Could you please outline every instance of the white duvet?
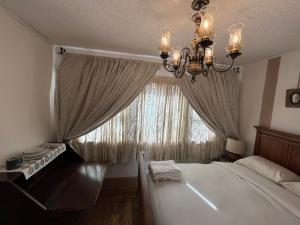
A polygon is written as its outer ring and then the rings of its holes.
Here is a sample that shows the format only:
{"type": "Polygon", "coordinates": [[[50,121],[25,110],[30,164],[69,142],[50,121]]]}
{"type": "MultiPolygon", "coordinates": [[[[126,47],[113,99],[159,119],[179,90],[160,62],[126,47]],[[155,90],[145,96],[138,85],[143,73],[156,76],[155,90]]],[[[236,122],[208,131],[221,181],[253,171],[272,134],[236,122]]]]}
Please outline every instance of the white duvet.
{"type": "Polygon", "coordinates": [[[241,165],[228,163],[213,163],[209,164],[176,164],[182,171],[183,182],[168,182],[154,183],[149,175],[148,178],[156,225],[300,225],[300,198],[284,189],[284,188],[272,182],[241,165]]]}

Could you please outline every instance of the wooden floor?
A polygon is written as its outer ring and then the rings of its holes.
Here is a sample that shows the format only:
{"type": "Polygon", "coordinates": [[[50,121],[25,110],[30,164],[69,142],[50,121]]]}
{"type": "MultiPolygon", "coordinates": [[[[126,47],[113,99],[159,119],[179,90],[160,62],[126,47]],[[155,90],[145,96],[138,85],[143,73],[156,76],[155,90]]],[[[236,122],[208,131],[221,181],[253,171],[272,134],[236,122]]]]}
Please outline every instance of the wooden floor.
{"type": "Polygon", "coordinates": [[[119,190],[107,188],[105,186],[111,186],[104,183],[104,189],[101,191],[101,195],[98,201],[96,208],[81,213],[77,222],[76,225],[138,225],[137,200],[136,191],[132,189],[119,189],[119,190]]]}

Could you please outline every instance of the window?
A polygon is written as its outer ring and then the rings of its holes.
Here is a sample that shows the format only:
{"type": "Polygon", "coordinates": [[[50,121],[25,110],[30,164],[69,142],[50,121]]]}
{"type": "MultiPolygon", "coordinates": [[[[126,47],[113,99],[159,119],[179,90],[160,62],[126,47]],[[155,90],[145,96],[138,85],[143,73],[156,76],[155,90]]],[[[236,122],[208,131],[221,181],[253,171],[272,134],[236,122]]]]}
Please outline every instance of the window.
{"type": "Polygon", "coordinates": [[[153,152],[161,158],[182,158],[182,154],[187,155],[191,147],[199,146],[197,150],[202,151],[206,149],[200,149],[200,144],[208,142],[214,139],[215,135],[203,122],[198,115],[189,104],[178,86],[171,82],[165,82],[157,81],[147,85],[137,98],[125,109],[97,129],[78,139],[80,143],[92,142],[103,146],[102,150],[109,154],[109,151],[118,151],[118,149],[131,148],[146,148],[153,152]]]}

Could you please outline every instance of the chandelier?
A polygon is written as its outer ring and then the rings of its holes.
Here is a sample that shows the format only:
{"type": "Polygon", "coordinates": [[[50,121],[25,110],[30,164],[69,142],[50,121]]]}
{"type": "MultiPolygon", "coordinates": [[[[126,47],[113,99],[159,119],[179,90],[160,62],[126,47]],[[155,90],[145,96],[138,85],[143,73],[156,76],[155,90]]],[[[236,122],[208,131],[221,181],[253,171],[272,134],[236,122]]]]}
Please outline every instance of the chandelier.
{"type": "Polygon", "coordinates": [[[175,77],[180,78],[186,74],[191,75],[191,82],[194,83],[197,75],[203,74],[206,78],[211,68],[219,72],[225,72],[229,70],[233,67],[235,59],[241,55],[240,51],[243,46],[242,41],[242,31],[244,27],[243,23],[232,24],[228,29],[229,33],[229,43],[225,49],[228,53],[226,56],[232,61],[228,64],[216,64],[213,52],[213,46],[214,42],[213,39],[215,34],[214,23],[214,15],[216,8],[209,4],[209,0],[194,0],[191,6],[193,10],[198,11],[191,17],[196,26],[194,38],[192,41],[191,48],[187,47],[182,48],[178,46],[171,47],[171,38],[172,30],[169,28],[162,29],[162,34],[160,46],[160,56],[163,60],[162,64],[167,71],[173,73],[175,77]]]}

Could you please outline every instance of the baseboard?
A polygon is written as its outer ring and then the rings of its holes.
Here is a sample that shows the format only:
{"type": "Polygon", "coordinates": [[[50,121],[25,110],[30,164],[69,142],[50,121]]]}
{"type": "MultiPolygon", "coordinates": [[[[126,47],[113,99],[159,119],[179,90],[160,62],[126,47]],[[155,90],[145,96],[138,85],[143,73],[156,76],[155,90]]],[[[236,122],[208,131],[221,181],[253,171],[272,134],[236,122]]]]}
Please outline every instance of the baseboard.
{"type": "Polygon", "coordinates": [[[108,192],[111,193],[120,193],[124,192],[128,193],[128,192],[132,193],[136,193],[138,184],[138,178],[136,177],[116,177],[114,178],[105,178],[104,181],[103,185],[101,190],[106,193],[108,192]]]}

